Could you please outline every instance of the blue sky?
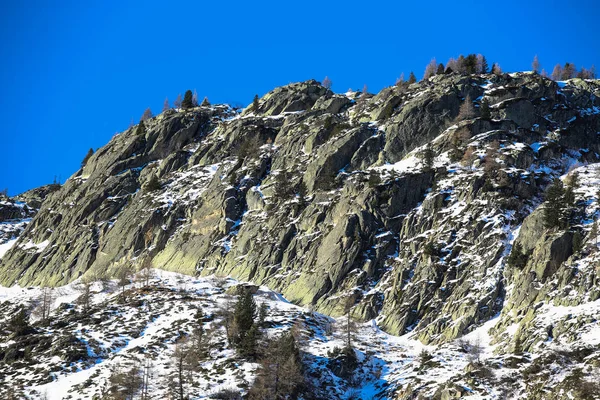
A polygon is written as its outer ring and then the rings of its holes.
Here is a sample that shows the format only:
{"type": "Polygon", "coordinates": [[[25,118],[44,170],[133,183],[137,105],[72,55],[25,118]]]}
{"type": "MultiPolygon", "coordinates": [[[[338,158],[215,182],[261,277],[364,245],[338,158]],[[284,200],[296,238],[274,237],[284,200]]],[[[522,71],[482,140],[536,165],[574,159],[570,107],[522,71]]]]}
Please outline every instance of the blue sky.
{"type": "Polygon", "coordinates": [[[596,25],[600,6],[597,1],[585,0],[573,4],[563,1],[486,1],[460,2],[430,0],[426,2],[379,1],[369,2],[338,1],[269,2],[143,1],[34,1],[27,2],[5,1],[0,6],[0,133],[2,138],[0,160],[0,189],[7,188],[12,195],[52,181],[56,175],[63,181],[76,171],[88,149],[101,147],[117,132],[126,129],[132,119],[137,121],[147,106],[158,113],[166,96],[172,101],[187,89],[196,89],[200,97],[207,96],[211,102],[234,102],[249,104],[255,94],[261,95],[280,85],[312,78],[322,80],[327,74],[333,82],[332,90],[340,92],[367,84],[372,93],[392,84],[400,74],[414,71],[419,78],[432,56],[445,63],[449,57],[470,53],[483,53],[490,62],[498,62],[505,71],[528,70],[535,53],[549,73],[554,64],[568,61],[580,66],[600,68],[600,50],[596,25]]]}

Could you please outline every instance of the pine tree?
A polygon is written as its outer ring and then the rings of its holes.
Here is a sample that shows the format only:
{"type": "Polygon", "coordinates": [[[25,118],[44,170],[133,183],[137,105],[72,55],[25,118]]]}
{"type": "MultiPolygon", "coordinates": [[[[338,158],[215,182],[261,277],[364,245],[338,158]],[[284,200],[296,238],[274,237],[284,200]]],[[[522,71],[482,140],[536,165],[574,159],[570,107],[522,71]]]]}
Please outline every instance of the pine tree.
{"type": "Polygon", "coordinates": [[[171,108],[169,102],[168,98],[169,97],[165,98],[163,105],[162,112],[164,112],[170,109],[171,108]]]}
{"type": "Polygon", "coordinates": [[[32,329],[29,323],[29,317],[25,309],[21,308],[9,321],[7,327],[9,331],[13,332],[13,336],[23,336],[33,332],[33,327],[32,329]]]}
{"type": "Polygon", "coordinates": [[[261,361],[257,376],[248,394],[250,400],[279,399],[289,399],[296,398],[299,390],[304,381],[303,371],[298,342],[291,332],[288,332],[275,339],[268,342],[266,353],[261,361]]]}
{"type": "Polygon", "coordinates": [[[417,82],[417,81],[416,77],[412,71],[411,71],[409,76],[408,83],[408,84],[412,84],[417,82]]]}
{"type": "Polygon", "coordinates": [[[239,296],[238,300],[234,307],[233,320],[233,324],[236,331],[232,337],[232,341],[241,356],[253,359],[257,354],[257,344],[260,336],[260,332],[255,321],[257,306],[250,291],[246,290],[243,294],[239,296]]]}
{"type": "Polygon", "coordinates": [[[94,152],[93,148],[90,148],[87,153],[83,160],[82,159],[81,167],[83,168],[87,163],[91,157],[94,153],[94,152]]]}
{"type": "Polygon", "coordinates": [[[597,221],[598,220],[594,219],[589,235],[589,239],[595,248],[596,246],[597,248],[597,244],[598,232],[599,232],[598,227],[597,221]]]}
{"type": "Polygon", "coordinates": [[[211,105],[207,97],[204,97],[204,98],[201,104],[202,107],[209,107],[211,105]]]}
{"type": "Polygon", "coordinates": [[[255,94],[253,101],[253,111],[255,115],[258,115],[260,103],[259,105],[259,98],[257,94],[255,94]]]}
{"type": "Polygon", "coordinates": [[[474,74],[478,72],[477,69],[477,56],[474,54],[469,54],[464,60],[464,66],[466,74],[474,74]]]}
{"type": "Polygon", "coordinates": [[[560,226],[564,210],[564,196],[565,192],[563,184],[560,179],[556,178],[546,191],[544,213],[544,223],[547,228],[551,229],[560,226]]]}
{"type": "Polygon", "coordinates": [[[423,166],[424,171],[431,171],[434,162],[435,154],[431,147],[431,143],[427,143],[427,144],[420,155],[420,156],[423,166]]]}
{"type": "Polygon", "coordinates": [[[572,241],[573,253],[575,254],[579,253],[582,249],[583,245],[583,239],[581,233],[578,231],[573,232],[572,241]]]}
{"type": "Polygon", "coordinates": [[[146,129],[144,121],[140,121],[136,129],[136,135],[143,135],[146,133],[146,129]]]}
{"type": "Polygon", "coordinates": [[[487,120],[491,119],[491,111],[490,109],[488,100],[485,98],[481,100],[480,107],[480,117],[483,119],[487,119],[487,120]]]}
{"type": "Polygon", "coordinates": [[[540,65],[537,54],[536,56],[535,54],[532,64],[532,71],[536,73],[538,73],[540,68],[540,65]]]}
{"type": "Polygon", "coordinates": [[[441,63],[440,63],[437,68],[436,74],[439,75],[444,74],[445,69],[443,64],[441,63]]]}
{"type": "Polygon", "coordinates": [[[528,255],[524,253],[521,244],[518,242],[516,242],[513,247],[507,261],[508,265],[521,271],[525,266],[528,260],[528,255]]]}
{"type": "Polygon", "coordinates": [[[193,98],[193,94],[191,90],[187,90],[184,95],[184,98],[181,104],[181,108],[185,109],[189,109],[193,107],[194,107],[193,98]]]}

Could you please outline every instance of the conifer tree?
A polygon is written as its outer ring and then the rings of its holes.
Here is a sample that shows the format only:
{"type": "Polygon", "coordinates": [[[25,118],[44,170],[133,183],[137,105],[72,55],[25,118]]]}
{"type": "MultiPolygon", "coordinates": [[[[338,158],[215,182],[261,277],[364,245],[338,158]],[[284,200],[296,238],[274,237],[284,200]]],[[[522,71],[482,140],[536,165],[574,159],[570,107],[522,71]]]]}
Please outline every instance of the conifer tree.
{"type": "Polygon", "coordinates": [[[253,101],[253,111],[255,115],[258,115],[260,103],[259,105],[259,98],[257,94],[255,94],[253,101]]]}
{"type": "Polygon", "coordinates": [[[525,266],[528,260],[528,255],[524,253],[521,244],[518,242],[516,242],[513,247],[507,261],[508,265],[517,269],[522,270],[525,266]]]}
{"type": "Polygon", "coordinates": [[[598,230],[598,226],[597,221],[598,220],[594,219],[589,235],[590,240],[594,247],[597,247],[598,230]]]}
{"type": "Polygon", "coordinates": [[[233,324],[235,328],[235,332],[232,338],[233,343],[242,357],[255,358],[257,354],[257,344],[260,333],[257,324],[255,323],[256,311],[257,308],[251,292],[247,290],[239,296],[237,303],[234,305],[233,324]]]}
{"type": "Polygon", "coordinates": [[[181,104],[181,108],[185,109],[189,109],[193,107],[194,107],[193,98],[193,94],[191,90],[187,90],[184,95],[184,98],[181,104]]]}
{"type": "Polygon", "coordinates": [[[81,167],[84,167],[87,163],[88,161],[94,153],[94,152],[93,148],[90,148],[87,153],[83,160],[82,159],[81,167]]]}
{"type": "Polygon", "coordinates": [[[573,233],[572,240],[573,253],[575,254],[579,253],[582,249],[583,245],[583,241],[581,233],[578,230],[573,233]]]}
{"type": "Polygon", "coordinates": [[[409,76],[408,83],[408,84],[412,84],[417,82],[417,81],[416,77],[412,71],[411,71],[409,76]]]}
{"type": "Polygon", "coordinates": [[[12,332],[14,336],[24,336],[34,331],[29,324],[29,317],[25,309],[21,308],[9,321],[8,326],[8,330],[12,332]]]}
{"type": "Polygon", "coordinates": [[[145,124],[143,120],[141,120],[138,125],[136,129],[136,135],[143,135],[146,133],[146,129],[145,124]]]}
{"type": "Polygon", "coordinates": [[[490,109],[488,100],[485,98],[481,100],[480,107],[480,117],[483,119],[491,119],[491,111],[490,109]]]}
{"type": "Polygon", "coordinates": [[[478,72],[477,67],[477,56],[474,54],[469,54],[464,60],[464,65],[465,73],[468,74],[473,74],[478,72]]]}
{"type": "Polygon", "coordinates": [[[445,69],[443,64],[441,63],[440,63],[437,68],[436,74],[439,75],[444,74],[445,69]]]}
{"type": "Polygon", "coordinates": [[[434,161],[435,155],[434,151],[432,150],[431,145],[432,144],[428,143],[427,144],[420,155],[420,157],[422,161],[424,171],[429,171],[432,169],[434,161]]]}
{"type": "Polygon", "coordinates": [[[202,107],[209,107],[211,105],[207,97],[204,97],[204,98],[201,104],[202,107]]]}
{"type": "Polygon", "coordinates": [[[556,178],[546,191],[544,213],[544,223],[546,227],[551,229],[560,226],[564,211],[564,196],[565,192],[563,184],[560,179],[556,178]]]}

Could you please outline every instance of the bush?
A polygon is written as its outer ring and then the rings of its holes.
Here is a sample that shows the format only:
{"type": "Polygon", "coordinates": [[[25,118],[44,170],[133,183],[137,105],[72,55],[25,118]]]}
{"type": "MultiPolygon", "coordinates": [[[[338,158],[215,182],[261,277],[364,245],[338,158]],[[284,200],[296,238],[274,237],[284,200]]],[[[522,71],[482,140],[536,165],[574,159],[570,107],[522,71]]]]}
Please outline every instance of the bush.
{"type": "Polygon", "coordinates": [[[161,186],[157,176],[156,175],[152,175],[152,176],[148,182],[145,187],[146,192],[151,192],[162,189],[161,188],[161,186]]]}

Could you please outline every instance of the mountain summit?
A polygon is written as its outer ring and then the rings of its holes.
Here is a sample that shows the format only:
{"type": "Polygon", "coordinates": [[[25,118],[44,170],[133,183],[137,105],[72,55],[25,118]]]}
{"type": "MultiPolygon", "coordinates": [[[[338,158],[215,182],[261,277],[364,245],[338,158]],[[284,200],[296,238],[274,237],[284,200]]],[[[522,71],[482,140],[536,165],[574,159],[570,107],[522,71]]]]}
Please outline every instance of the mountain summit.
{"type": "MultiPolygon", "coordinates": [[[[291,302],[333,317],[346,315],[360,322],[373,321],[390,335],[411,335],[425,345],[444,345],[483,326],[490,327],[490,339],[499,353],[538,352],[557,339],[576,347],[583,342],[596,346],[586,354],[587,365],[600,363],[599,341],[585,342],[585,338],[600,336],[600,277],[596,219],[600,206],[597,189],[600,178],[600,80],[578,79],[556,82],[534,72],[506,74],[440,74],[414,84],[402,83],[373,94],[361,92],[335,93],[313,80],[276,88],[241,111],[222,104],[168,110],[120,133],[86,160],[84,165],[58,189],[45,191],[42,199],[17,216],[25,224],[0,260],[0,284],[61,286],[83,277],[113,277],[125,268],[137,268],[149,262],[154,268],[196,276],[228,276],[270,287],[291,302]]],[[[5,221],[16,217],[1,210],[30,204],[28,198],[2,200],[0,215],[5,221]]],[[[410,394],[405,387],[397,396],[410,394]]]]}

